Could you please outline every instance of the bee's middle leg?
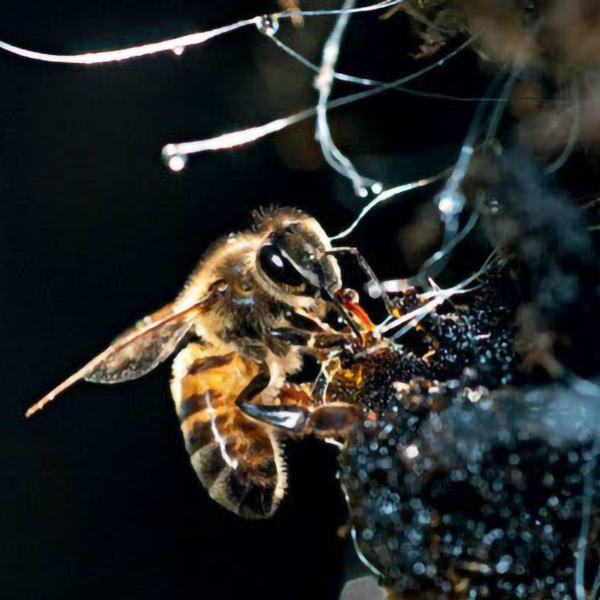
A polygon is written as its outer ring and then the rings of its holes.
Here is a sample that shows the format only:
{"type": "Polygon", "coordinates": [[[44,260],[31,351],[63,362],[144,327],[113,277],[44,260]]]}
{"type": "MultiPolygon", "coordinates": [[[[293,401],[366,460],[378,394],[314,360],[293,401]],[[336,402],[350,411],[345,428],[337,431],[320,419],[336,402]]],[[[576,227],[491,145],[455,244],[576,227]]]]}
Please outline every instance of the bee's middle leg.
{"type": "MultiPolygon", "coordinates": [[[[239,395],[235,402],[240,411],[252,419],[290,433],[304,435],[313,434],[323,437],[344,435],[354,423],[359,412],[356,405],[344,403],[334,403],[315,406],[312,398],[306,391],[283,388],[280,395],[281,403],[277,405],[267,405],[251,402],[267,388],[270,381],[270,373],[267,363],[262,363],[260,371],[239,395]]],[[[292,327],[272,328],[269,333],[273,337],[295,346],[305,347],[318,357],[322,358],[333,350],[347,351],[351,348],[352,340],[347,334],[330,331],[309,332],[292,327]]]]}
{"type": "Polygon", "coordinates": [[[267,388],[271,378],[269,369],[267,363],[262,363],[261,368],[259,372],[242,391],[238,396],[235,401],[236,406],[246,415],[263,423],[279,427],[292,428],[301,422],[307,410],[299,404],[290,404],[275,406],[270,406],[251,402],[255,398],[267,388]],[[283,424],[272,421],[278,419],[275,415],[277,411],[271,412],[274,409],[287,409],[285,420],[283,424]],[[261,417],[264,412],[273,415],[270,422],[261,417]]]}
{"type": "Polygon", "coordinates": [[[356,420],[360,411],[356,405],[340,402],[313,406],[313,399],[305,390],[283,387],[280,396],[282,403],[277,405],[268,405],[252,402],[268,385],[270,378],[268,367],[264,364],[261,370],[238,396],[236,400],[236,404],[240,411],[252,419],[287,432],[303,435],[314,434],[321,437],[332,437],[345,435],[356,420]]]}

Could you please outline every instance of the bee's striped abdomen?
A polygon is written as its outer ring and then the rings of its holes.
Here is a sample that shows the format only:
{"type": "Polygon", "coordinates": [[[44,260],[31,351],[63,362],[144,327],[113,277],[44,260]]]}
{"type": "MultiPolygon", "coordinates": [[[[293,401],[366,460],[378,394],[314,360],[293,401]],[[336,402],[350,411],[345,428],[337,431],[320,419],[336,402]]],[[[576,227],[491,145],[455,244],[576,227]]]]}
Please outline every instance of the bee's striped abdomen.
{"type": "Polygon", "coordinates": [[[174,362],[171,388],[185,441],[193,465],[202,483],[213,498],[227,508],[245,517],[268,517],[273,513],[282,497],[285,487],[285,473],[278,443],[270,429],[250,421],[235,405],[236,398],[258,373],[258,364],[243,359],[235,353],[220,355],[209,355],[210,351],[197,344],[191,344],[179,353],[174,362]]]}

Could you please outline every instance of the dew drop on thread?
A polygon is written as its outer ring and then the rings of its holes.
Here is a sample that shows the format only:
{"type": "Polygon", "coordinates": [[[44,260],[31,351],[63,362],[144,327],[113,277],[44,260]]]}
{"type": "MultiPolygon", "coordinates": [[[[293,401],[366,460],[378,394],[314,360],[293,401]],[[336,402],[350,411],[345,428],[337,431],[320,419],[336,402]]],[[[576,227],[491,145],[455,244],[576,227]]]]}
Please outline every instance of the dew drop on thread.
{"type": "Polygon", "coordinates": [[[278,32],[279,24],[277,18],[273,17],[270,15],[263,15],[257,23],[257,28],[259,32],[270,37],[274,36],[278,32]]]}

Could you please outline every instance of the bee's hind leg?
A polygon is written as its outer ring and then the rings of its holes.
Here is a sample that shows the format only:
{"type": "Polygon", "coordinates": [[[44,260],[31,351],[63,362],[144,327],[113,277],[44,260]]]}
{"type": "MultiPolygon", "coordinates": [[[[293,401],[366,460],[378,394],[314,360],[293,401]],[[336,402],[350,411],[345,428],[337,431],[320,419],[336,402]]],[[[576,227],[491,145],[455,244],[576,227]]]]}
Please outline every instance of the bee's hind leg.
{"type": "Polygon", "coordinates": [[[256,404],[243,403],[238,406],[242,411],[251,418],[272,426],[295,434],[306,435],[312,434],[326,438],[345,435],[360,416],[360,408],[356,405],[345,403],[334,403],[321,405],[314,408],[307,408],[302,406],[289,404],[276,406],[271,406],[256,404]]]}

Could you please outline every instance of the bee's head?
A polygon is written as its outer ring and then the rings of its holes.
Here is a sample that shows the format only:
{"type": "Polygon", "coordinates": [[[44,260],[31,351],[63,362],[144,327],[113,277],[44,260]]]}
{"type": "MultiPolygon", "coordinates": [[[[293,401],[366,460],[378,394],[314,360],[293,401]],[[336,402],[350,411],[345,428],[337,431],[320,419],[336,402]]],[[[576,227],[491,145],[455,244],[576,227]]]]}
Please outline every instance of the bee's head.
{"type": "Polygon", "coordinates": [[[323,297],[327,299],[341,288],[341,275],[336,259],[327,254],[331,249],[329,238],[316,220],[299,211],[292,209],[279,209],[278,211],[257,215],[257,232],[265,235],[256,256],[257,271],[259,276],[272,292],[278,296],[290,299],[302,297],[309,299],[323,297]]]}

